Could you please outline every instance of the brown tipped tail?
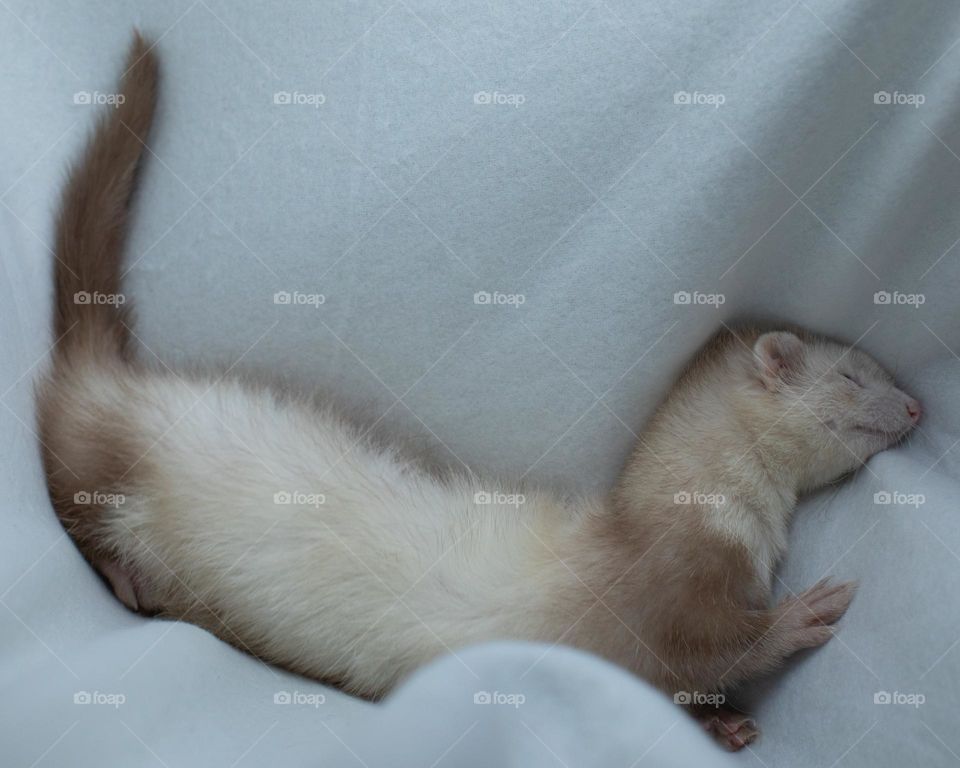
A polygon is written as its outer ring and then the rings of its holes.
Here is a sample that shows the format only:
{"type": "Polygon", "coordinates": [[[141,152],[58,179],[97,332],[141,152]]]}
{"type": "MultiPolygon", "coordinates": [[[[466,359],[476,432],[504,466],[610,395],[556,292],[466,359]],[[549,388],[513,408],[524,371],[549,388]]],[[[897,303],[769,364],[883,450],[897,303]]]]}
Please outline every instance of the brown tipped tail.
{"type": "Polygon", "coordinates": [[[121,265],[127,228],[128,210],[138,166],[153,117],[158,89],[158,64],[148,42],[136,32],[128,54],[115,105],[105,108],[80,160],[72,169],[63,196],[56,234],[54,333],[59,342],[57,350],[61,355],[76,350],[124,355],[129,334],[125,322],[127,304],[120,290],[121,265]]]}

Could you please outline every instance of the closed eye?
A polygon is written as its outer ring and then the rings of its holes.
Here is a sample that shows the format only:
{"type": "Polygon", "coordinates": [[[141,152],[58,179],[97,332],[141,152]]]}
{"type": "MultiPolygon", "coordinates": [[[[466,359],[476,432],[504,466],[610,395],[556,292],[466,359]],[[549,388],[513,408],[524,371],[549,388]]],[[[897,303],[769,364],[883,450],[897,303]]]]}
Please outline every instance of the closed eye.
{"type": "Polygon", "coordinates": [[[856,386],[862,388],[861,382],[853,376],[845,373],[841,373],[841,376],[845,379],[851,382],[856,386]]]}

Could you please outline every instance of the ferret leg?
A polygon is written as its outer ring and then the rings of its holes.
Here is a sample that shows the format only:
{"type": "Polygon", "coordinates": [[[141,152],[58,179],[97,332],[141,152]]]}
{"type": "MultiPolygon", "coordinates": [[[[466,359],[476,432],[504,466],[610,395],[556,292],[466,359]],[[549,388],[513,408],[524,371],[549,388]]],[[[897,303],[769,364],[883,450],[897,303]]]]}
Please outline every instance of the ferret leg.
{"type": "Polygon", "coordinates": [[[712,706],[704,705],[689,708],[691,712],[704,728],[721,746],[730,751],[737,751],[750,744],[758,738],[760,732],[754,719],[748,715],[726,706],[712,706]]]}
{"type": "Polygon", "coordinates": [[[155,614],[162,606],[162,593],[155,588],[151,582],[147,580],[130,566],[121,564],[115,560],[102,557],[94,561],[94,566],[110,585],[115,595],[126,607],[135,612],[148,615],[155,614]]]}
{"type": "Polygon", "coordinates": [[[846,611],[856,591],[856,583],[850,582],[834,584],[825,579],[798,595],[785,598],[776,608],[769,612],[769,626],[757,637],[742,637],[743,652],[720,677],[717,688],[727,688],[770,672],[777,668],[791,655],[803,649],[817,647],[826,643],[835,634],[832,626],[846,611]]]}
{"type": "Polygon", "coordinates": [[[102,559],[93,564],[109,583],[116,596],[126,607],[135,612],[139,610],[139,602],[131,573],[117,562],[112,560],[102,559]]]}

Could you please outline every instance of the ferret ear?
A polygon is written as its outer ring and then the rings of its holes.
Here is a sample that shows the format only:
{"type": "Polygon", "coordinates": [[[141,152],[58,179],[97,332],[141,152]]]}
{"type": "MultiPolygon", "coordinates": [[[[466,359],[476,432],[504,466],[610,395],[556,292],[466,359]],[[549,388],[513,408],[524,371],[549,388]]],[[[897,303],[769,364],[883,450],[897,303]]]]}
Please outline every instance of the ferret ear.
{"type": "Polygon", "coordinates": [[[755,362],[757,366],[759,377],[768,390],[775,391],[794,373],[798,371],[802,362],[804,343],[795,335],[788,332],[771,332],[760,335],[753,348],[755,362]]]}

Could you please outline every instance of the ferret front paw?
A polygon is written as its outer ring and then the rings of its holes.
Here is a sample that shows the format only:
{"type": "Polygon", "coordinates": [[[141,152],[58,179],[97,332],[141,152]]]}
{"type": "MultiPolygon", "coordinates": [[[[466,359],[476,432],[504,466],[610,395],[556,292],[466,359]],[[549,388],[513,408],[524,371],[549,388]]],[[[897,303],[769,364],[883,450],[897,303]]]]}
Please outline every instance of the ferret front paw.
{"type": "Polygon", "coordinates": [[[779,606],[789,642],[794,646],[793,650],[815,647],[825,643],[835,634],[831,626],[845,613],[856,592],[857,584],[853,582],[831,583],[828,579],[824,579],[800,594],[784,599],[779,606]]]}
{"type": "Polygon", "coordinates": [[[737,751],[750,744],[756,740],[760,733],[755,720],[749,716],[727,707],[719,707],[700,711],[695,714],[707,732],[723,747],[729,751],[737,751]]]}

